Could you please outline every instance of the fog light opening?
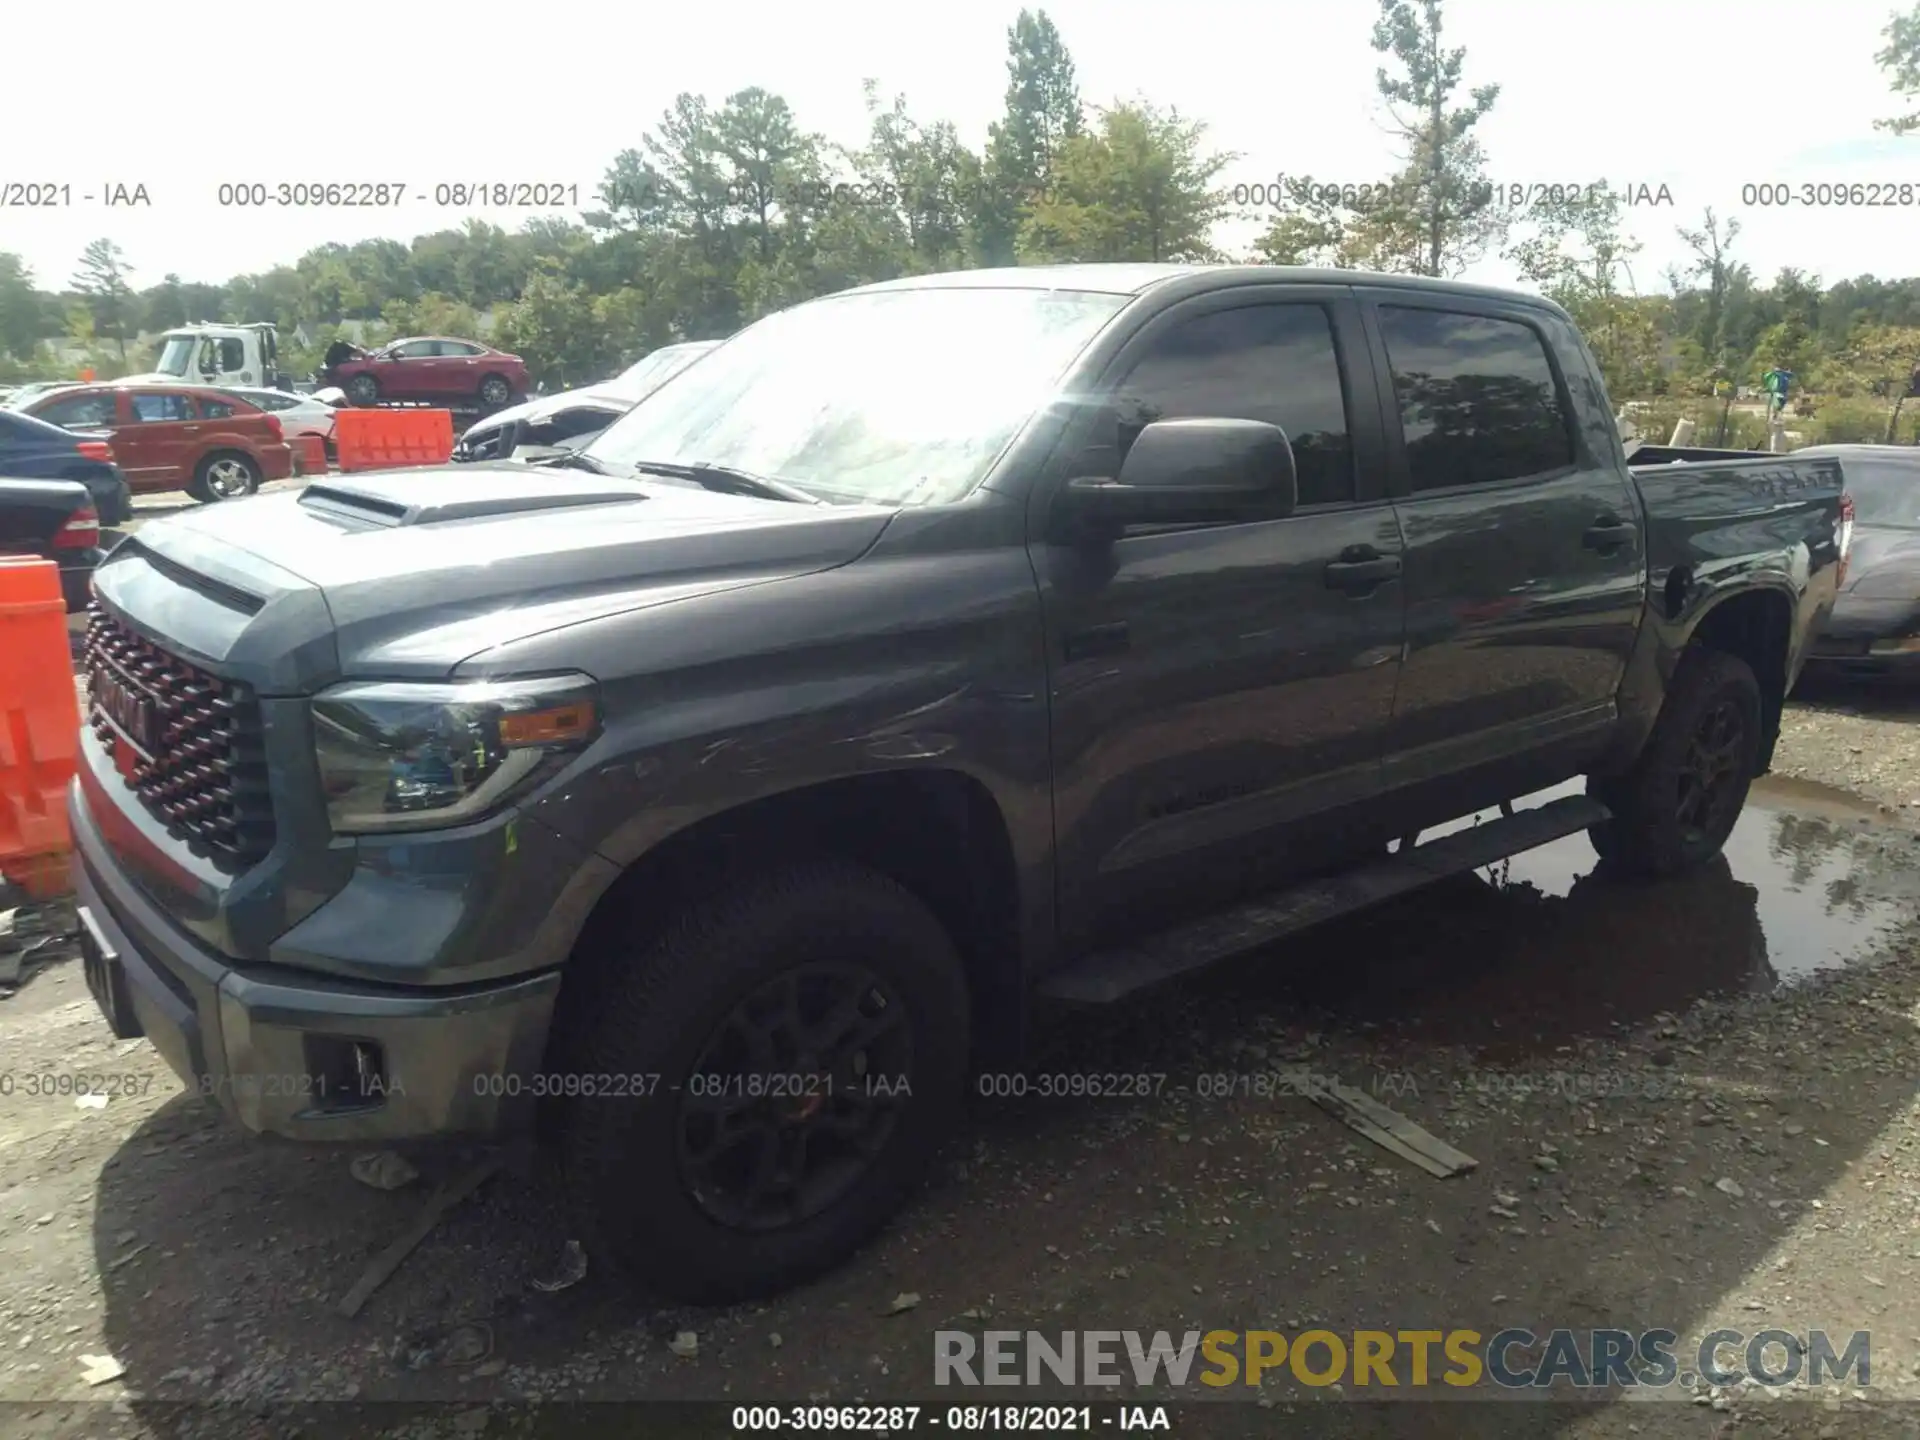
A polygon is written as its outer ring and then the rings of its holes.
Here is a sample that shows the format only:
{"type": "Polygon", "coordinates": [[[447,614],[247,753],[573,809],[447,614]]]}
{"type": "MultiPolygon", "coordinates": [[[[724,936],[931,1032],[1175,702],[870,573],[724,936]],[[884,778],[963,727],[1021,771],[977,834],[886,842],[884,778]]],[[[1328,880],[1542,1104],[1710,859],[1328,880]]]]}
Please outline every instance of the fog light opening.
{"type": "Polygon", "coordinates": [[[375,1109],[384,1104],[394,1088],[387,1071],[383,1047],[376,1041],[344,1036],[308,1035],[305,1039],[309,1069],[319,1110],[328,1111],[375,1109]]]}

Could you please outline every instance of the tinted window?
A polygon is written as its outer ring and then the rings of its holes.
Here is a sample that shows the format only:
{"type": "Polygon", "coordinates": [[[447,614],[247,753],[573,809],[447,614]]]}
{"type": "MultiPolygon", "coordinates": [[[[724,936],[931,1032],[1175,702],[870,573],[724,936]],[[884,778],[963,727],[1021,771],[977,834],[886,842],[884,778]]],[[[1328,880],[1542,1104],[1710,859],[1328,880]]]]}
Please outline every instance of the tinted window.
{"type": "Polygon", "coordinates": [[[429,357],[435,353],[435,343],[431,341],[418,341],[399,346],[393,352],[396,357],[404,359],[429,357]]]}
{"type": "Polygon", "coordinates": [[[133,419],[138,422],[186,421],[192,418],[187,396],[175,394],[136,394],[131,397],[133,419]]]}
{"type": "Polygon", "coordinates": [[[1572,465],[1574,456],[1567,419],[1542,340],[1531,327],[1515,322],[1437,310],[1381,307],[1380,319],[1400,407],[1412,487],[1415,491],[1500,481],[1545,473],[1572,465]]]}
{"type": "Polygon", "coordinates": [[[64,397],[51,401],[36,411],[38,417],[50,423],[67,428],[84,428],[111,425],[116,420],[113,394],[97,392],[64,397]]]}
{"type": "Polygon", "coordinates": [[[462,341],[436,341],[438,355],[449,357],[473,357],[481,353],[480,347],[462,341]]]}
{"type": "Polygon", "coordinates": [[[1301,506],[1341,502],[1354,496],[1353,463],[1341,374],[1329,314],[1317,304],[1256,305],[1211,313],[1186,321],[1159,339],[1118,389],[1121,456],[1145,424],[1164,419],[1215,418],[1258,420],[1278,425],[1286,432],[1295,453],[1301,506]]]}

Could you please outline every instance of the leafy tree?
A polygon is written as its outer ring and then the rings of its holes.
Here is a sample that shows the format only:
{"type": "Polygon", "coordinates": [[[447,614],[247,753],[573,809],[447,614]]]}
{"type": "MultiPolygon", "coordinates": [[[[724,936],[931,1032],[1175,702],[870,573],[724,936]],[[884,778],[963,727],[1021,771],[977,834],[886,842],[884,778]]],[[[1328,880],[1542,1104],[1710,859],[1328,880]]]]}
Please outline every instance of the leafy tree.
{"type": "Polygon", "coordinates": [[[135,328],[136,300],[127,277],[132,271],[118,245],[109,238],[101,238],[89,244],[82,253],[78,268],[71,282],[73,290],[85,299],[91,318],[93,333],[115,341],[120,361],[125,361],[125,341],[135,328]]]}
{"type": "Polygon", "coordinates": [[[974,226],[979,257],[986,265],[1003,265],[1015,262],[1022,227],[1036,198],[1048,193],[1056,159],[1065,146],[1083,132],[1084,124],[1074,64],[1057,27],[1044,10],[1033,12],[1023,8],[1008,31],[1008,81],[1003,118],[991,126],[974,211],[974,226]]]}
{"type": "Polygon", "coordinates": [[[1230,209],[1226,194],[1215,181],[1234,156],[1204,149],[1205,125],[1139,101],[1100,111],[1096,128],[1068,138],[1054,157],[1052,189],[1033,206],[1020,235],[1019,253],[1022,260],[1137,261],[1206,261],[1220,258],[1211,240],[1212,226],[1230,209]]]}
{"type": "Polygon", "coordinates": [[[1473,131],[1498,99],[1499,85],[1481,85],[1467,93],[1466,104],[1455,103],[1463,82],[1466,50],[1443,48],[1443,0],[1382,0],[1372,39],[1373,49],[1396,62],[1397,74],[1382,66],[1376,73],[1376,86],[1392,133],[1403,144],[1400,167],[1376,186],[1329,186],[1298,179],[1285,184],[1279,212],[1255,252],[1274,263],[1317,263],[1432,276],[1457,275],[1505,238],[1510,220],[1486,176],[1486,157],[1473,131]]]}
{"type": "Polygon", "coordinates": [[[1643,246],[1624,233],[1622,197],[1602,180],[1590,186],[1549,193],[1544,202],[1529,212],[1527,234],[1503,253],[1521,275],[1566,309],[1587,338],[1612,395],[1621,396],[1650,393],[1658,387],[1661,340],[1656,314],[1637,293],[1630,262],[1643,246]]]}
{"type": "MultiPolygon", "coordinates": [[[[1875,56],[1876,63],[1889,73],[1894,94],[1909,100],[1920,96],[1920,4],[1911,10],[1893,17],[1883,32],[1887,44],[1875,56]]],[[[1920,110],[1909,110],[1906,114],[1875,122],[1877,128],[1898,135],[1910,134],[1920,130],[1920,110]]]]}
{"type": "Polygon", "coordinates": [[[527,283],[519,299],[505,309],[496,331],[502,346],[525,357],[536,382],[550,390],[569,389],[606,376],[620,353],[609,339],[591,296],[553,267],[538,270],[527,283]]]}
{"type": "Polygon", "coordinates": [[[1903,408],[1914,387],[1912,382],[1920,372],[1920,330],[1868,325],[1857,330],[1839,359],[1860,387],[1875,395],[1890,398],[1892,402],[1880,443],[1893,443],[1903,408]]]}
{"type": "Polygon", "coordinates": [[[17,253],[0,252],[0,353],[24,361],[31,360],[38,350],[44,331],[45,318],[42,303],[33,285],[31,272],[17,253]]]}

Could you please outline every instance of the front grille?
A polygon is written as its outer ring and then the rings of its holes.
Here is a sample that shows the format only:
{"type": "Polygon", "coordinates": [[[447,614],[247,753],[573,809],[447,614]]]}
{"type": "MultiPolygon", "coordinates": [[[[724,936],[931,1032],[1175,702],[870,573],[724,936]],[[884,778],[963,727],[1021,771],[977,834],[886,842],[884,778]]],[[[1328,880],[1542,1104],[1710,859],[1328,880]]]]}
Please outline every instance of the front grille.
{"type": "Polygon", "coordinates": [[[145,807],[176,838],[230,871],[255,863],[272,848],[274,832],[258,704],[245,687],[210,674],[151,643],[109,615],[97,603],[91,608],[85,650],[89,725],[145,807]]]}

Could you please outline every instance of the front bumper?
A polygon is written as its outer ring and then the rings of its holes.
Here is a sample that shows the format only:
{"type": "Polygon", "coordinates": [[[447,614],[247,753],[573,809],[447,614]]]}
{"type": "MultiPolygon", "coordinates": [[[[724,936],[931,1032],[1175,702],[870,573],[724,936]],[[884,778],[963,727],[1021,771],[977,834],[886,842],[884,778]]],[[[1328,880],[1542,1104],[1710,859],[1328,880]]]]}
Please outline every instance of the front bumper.
{"type": "Polygon", "coordinates": [[[305,1141],[386,1141],[448,1136],[499,1137],[527,1130],[533,1121],[535,1084],[560,979],[556,970],[505,983],[432,990],[353,983],[276,967],[236,968],[181,930],[118,869],[76,782],[68,797],[88,986],[117,1035],[148,1037],[191,1092],[213,1099],[247,1130],[305,1141]]]}

